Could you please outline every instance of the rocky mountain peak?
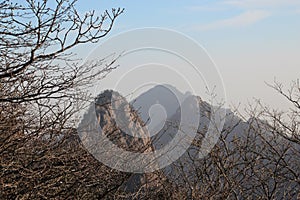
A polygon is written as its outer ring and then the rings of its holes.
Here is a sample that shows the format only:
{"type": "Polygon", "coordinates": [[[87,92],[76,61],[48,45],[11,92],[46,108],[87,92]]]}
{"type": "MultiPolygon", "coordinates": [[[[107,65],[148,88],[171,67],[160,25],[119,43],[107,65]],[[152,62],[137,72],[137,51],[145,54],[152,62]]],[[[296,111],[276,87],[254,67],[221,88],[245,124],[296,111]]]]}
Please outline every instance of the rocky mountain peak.
{"type": "Polygon", "coordinates": [[[122,95],[115,91],[110,90],[106,90],[98,95],[95,101],[95,109],[98,121],[101,128],[104,134],[115,144],[121,148],[128,151],[138,152],[151,151],[152,147],[148,131],[145,126],[143,121],[138,115],[138,114],[122,95]]]}

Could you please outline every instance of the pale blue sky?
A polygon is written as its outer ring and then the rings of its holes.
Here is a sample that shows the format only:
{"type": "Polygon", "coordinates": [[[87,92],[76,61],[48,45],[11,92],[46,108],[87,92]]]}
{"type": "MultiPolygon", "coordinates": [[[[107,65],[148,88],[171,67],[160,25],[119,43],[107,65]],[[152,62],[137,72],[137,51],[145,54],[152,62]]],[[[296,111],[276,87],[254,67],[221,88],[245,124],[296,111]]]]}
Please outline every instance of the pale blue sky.
{"type": "Polygon", "coordinates": [[[175,0],[165,0],[161,1],[155,0],[150,1],[132,0],[99,0],[87,1],[79,0],[78,7],[82,12],[93,9],[100,13],[104,10],[114,7],[121,7],[125,8],[125,12],[118,19],[110,36],[119,33],[136,28],[151,27],[159,27],[172,29],[181,32],[194,39],[200,44],[204,46],[218,66],[224,81],[229,104],[236,104],[240,103],[245,104],[252,101],[252,97],[259,98],[271,105],[277,107],[285,107],[283,101],[269,88],[265,85],[264,81],[272,82],[275,76],[280,81],[288,85],[292,79],[300,78],[300,0],[202,0],[204,1],[194,0],[183,1],[175,0]]]}

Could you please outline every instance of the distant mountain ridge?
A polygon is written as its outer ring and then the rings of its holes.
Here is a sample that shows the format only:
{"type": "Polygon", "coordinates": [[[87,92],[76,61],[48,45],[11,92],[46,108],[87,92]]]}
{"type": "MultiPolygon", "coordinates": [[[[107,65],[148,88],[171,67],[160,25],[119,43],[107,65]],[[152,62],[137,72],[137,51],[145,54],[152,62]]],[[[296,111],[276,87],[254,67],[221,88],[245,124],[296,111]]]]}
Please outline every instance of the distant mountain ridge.
{"type": "MultiPolygon", "coordinates": [[[[204,159],[199,157],[203,140],[206,134],[211,121],[212,106],[200,98],[189,93],[183,94],[175,88],[167,85],[158,85],[145,92],[129,103],[117,91],[107,90],[97,96],[95,108],[98,122],[104,133],[117,145],[125,150],[136,152],[148,152],[159,150],[172,141],[180,129],[180,125],[182,118],[182,109],[186,113],[194,113],[197,107],[199,110],[199,123],[195,129],[196,135],[190,146],[180,158],[168,166],[163,168],[159,171],[160,175],[172,182],[178,185],[183,185],[187,183],[202,183],[198,176],[206,170],[214,175],[219,173],[219,166],[215,164],[215,158],[210,155],[204,159]],[[150,117],[156,116],[148,112],[153,105],[160,105],[164,108],[166,116],[162,116],[158,115],[155,123],[151,123],[150,117]],[[204,166],[208,168],[204,170],[200,168],[204,166]],[[155,130],[152,133],[148,129],[155,130]],[[145,136],[136,138],[133,136],[145,136]],[[207,167],[207,162],[211,163],[207,167]],[[118,98],[120,102],[115,101],[118,98]]],[[[281,137],[276,137],[266,129],[264,127],[266,123],[257,119],[251,119],[244,121],[228,109],[219,108],[226,112],[225,121],[216,149],[223,148],[225,159],[240,160],[242,163],[258,156],[253,152],[247,149],[254,146],[263,154],[268,155],[269,149],[265,150],[266,142],[268,146],[272,151],[272,144],[276,145],[282,141],[281,137]],[[236,146],[236,141],[242,141],[241,146],[236,146]],[[259,136],[257,132],[258,127],[261,132],[259,136]]],[[[124,183],[124,188],[128,191],[134,191],[147,180],[155,180],[148,187],[160,188],[164,187],[155,179],[159,176],[152,174],[136,174],[131,177],[128,182],[124,183]]],[[[244,187],[251,187],[251,184],[256,184],[256,178],[249,175],[246,180],[244,187]]],[[[240,175],[239,167],[245,166],[241,163],[237,168],[233,168],[229,173],[237,174],[237,178],[242,178],[244,174],[240,175]]],[[[269,162],[267,158],[261,157],[257,157],[261,161],[256,167],[262,167],[269,162]]],[[[293,151],[288,151],[285,158],[287,162],[293,159],[293,151]]],[[[272,180],[266,180],[266,184],[272,186],[272,180]]],[[[185,123],[193,119],[186,116],[185,123]]],[[[153,112],[162,113],[161,111],[155,110],[153,112]]],[[[292,166],[296,169],[300,169],[296,166],[292,166]]],[[[300,150],[299,146],[294,148],[300,150]]],[[[283,193],[278,193],[278,195],[283,195],[283,193]]],[[[160,166],[159,161],[156,165],[160,166]]],[[[256,192],[260,194],[261,190],[256,192]]],[[[247,174],[251,172],[244,172],[247,174]]]]}

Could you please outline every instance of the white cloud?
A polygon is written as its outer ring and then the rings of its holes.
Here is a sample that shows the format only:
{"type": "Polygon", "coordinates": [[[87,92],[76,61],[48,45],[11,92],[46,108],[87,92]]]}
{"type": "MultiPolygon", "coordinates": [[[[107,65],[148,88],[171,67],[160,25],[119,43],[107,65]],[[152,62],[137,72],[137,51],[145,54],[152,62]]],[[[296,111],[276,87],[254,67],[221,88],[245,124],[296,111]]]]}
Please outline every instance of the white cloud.
{"type": "Polygon", "coordinates": [[[293,6],[300,5],[300,1],[298,0],[226,0],[222,3],[229,5],[237,7],[252,8],[267,8],[278,7],[293,6]]]}
{"type": "Polygon", "coordinates": [[[270,16],[270,13],[266,11],[260,10],[255,10],[251,11],[248,11],[241,14],[237,16],[230,18],[217,21],[198,27],[197,28],[197,29],[204,30],[210,30],[222,28],[231,27],[238,27],[245,26],[253,24],[270,16]]]}
{"type": "Polygon", "coordinates": [[[300,0],[221,0],[215,2],[199,5],[188,6],[187,5],[186,10],[191,11],[217,11],[228,10],[232,9],[239,8],[247,10],[255,10],[260,9],[265,10],[274,9],[291,8],[295,9],[296,8],[300,9],[300,0]]]}
{"type": "Polygon", "coordinates": [[[295,11],[296,14],[300,14],[300,9],[298,9],[296,10],[295,11]]]}
{"type": "Polygon", "coordinates": [[[215,4],[211,5],[203,5],[199,6],[197,5],[193,6],[189,6],[185,7],[186,10],[191,11],[201,12],[212,11],[223,11],[227,9],[225,8],[215,4]]]}

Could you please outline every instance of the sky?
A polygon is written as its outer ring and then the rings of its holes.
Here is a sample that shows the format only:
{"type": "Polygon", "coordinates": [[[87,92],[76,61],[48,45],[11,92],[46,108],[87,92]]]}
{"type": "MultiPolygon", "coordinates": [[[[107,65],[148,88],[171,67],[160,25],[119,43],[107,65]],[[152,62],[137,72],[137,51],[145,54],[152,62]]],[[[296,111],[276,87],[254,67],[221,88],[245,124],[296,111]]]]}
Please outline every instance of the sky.
{"type": "MultiPolygon", "coordinates": [[[[275,108],[280,108],[287,109],[289,105],[274,91],[265,84],[272,83],[275,79],[281,82],[287,87],[300,76],[300,0],[189,0],[185,1],[173,0],[165,0],[161,1],[155,0],[150,1],[132,0],[95,0],[85,1],[79,0],[77,6],[81,13],[92,9],[101,14],[106,9],[121,7],[125,9],[124,13],[117,19],[112,32],[108,36],[108,38],[122,32],[138,28],[149,27],[155,27],[171,29],[179,32],[193,39],[203,46],[211,57],[217,66],[223,79],[228,104],[234,106],[241,104],[242,109],[247,104],[252,102],[256,99],[260,99],[267,104],[275,108]]],[[[84,57],[84,51],[79,51],[84,57]]]]}

